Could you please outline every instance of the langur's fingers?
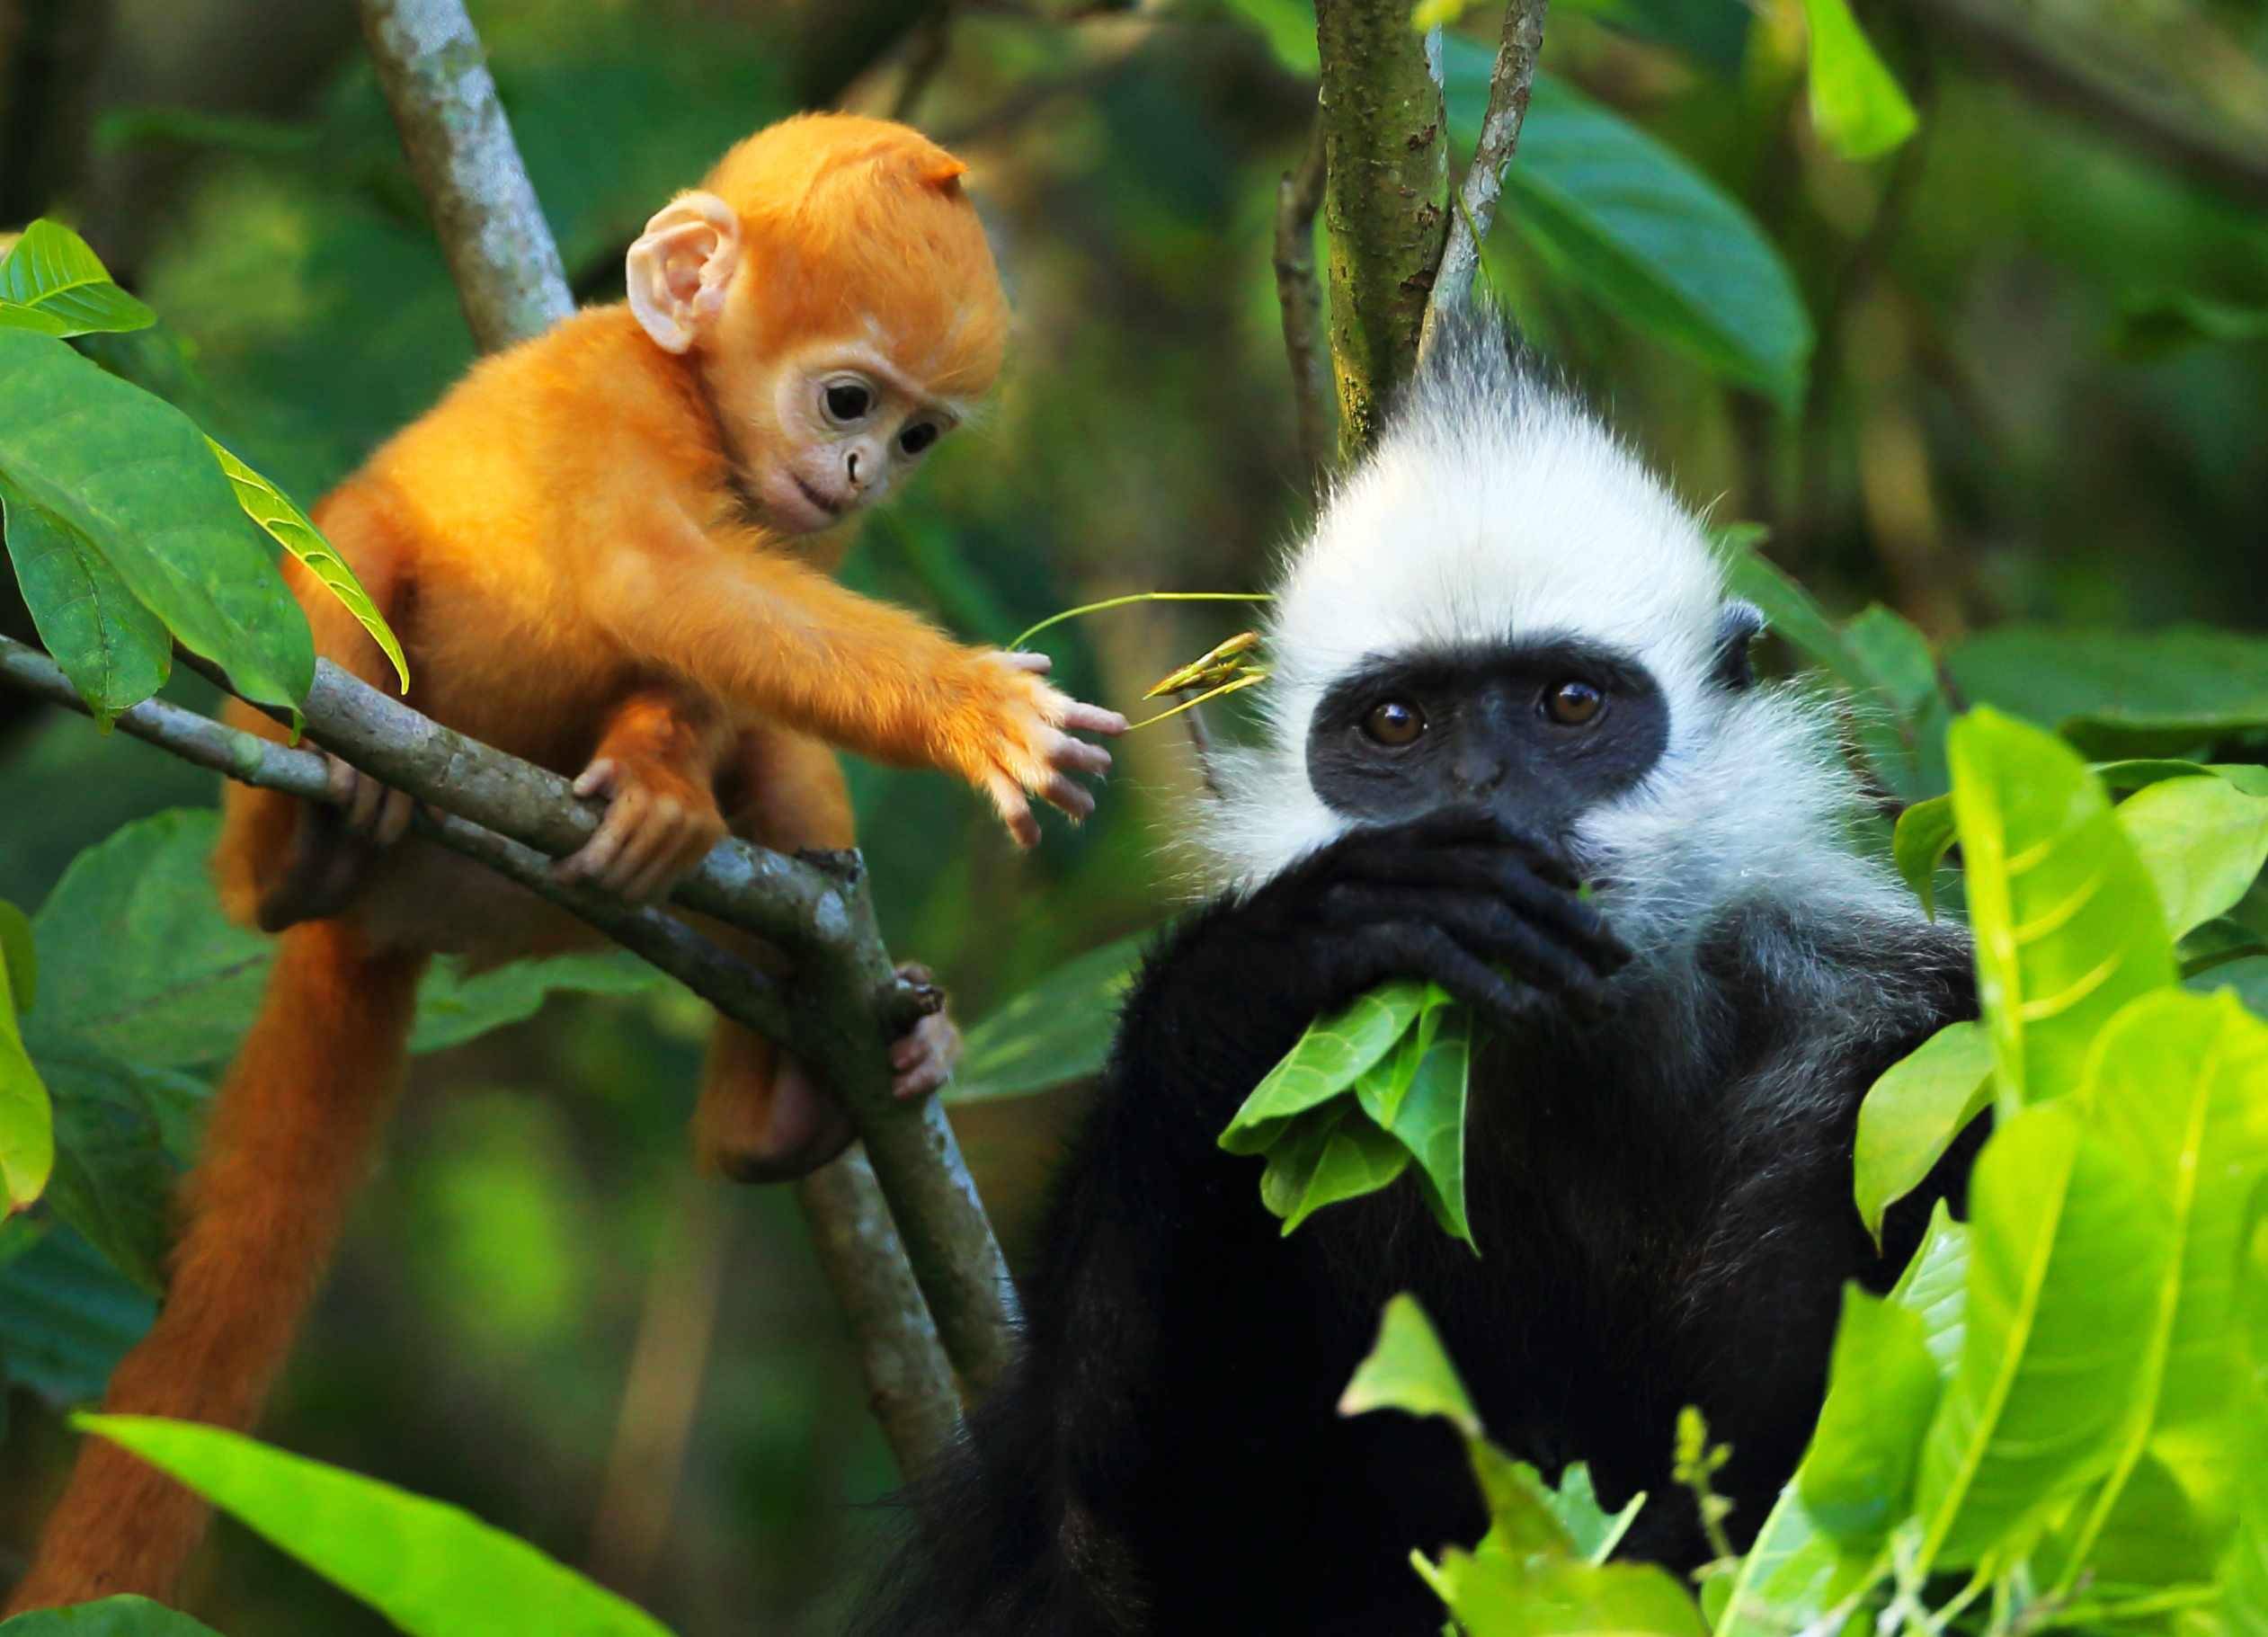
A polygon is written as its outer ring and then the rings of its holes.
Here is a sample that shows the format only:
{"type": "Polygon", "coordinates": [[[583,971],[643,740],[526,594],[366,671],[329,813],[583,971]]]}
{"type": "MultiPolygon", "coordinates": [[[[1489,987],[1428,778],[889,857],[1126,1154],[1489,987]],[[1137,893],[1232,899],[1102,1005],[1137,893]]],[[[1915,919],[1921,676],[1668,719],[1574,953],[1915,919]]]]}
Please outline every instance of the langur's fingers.
{"type": "Polygon", "coordinates": [[[1036,674],[1045,674],[1053,669],[1053,658],[1046,654],[1034,651],[1016,650],[1012,651],[995,651],[994,656],[1014,669],[1036,674]]]}
{"type": "Polygon", "coordinates": [[[894,1097],[901,1100],[913,1100],[934,1093],[945,1085],[950,1077],[949,1066],[933,1057],[925,1056],[917,1065],[894,1076],[892,1089],[894,1097]]]}
{"type": "Polygon", "coordinates": [[[600,758],[591,762],[576,778],[572,786],[573,793],[579,797],[590,797],[613,794],[618,776],[618,766],[611,758],[600,758]]]}
{"type": "Polygon", "coordinates": [[[892,1045],[889,1050],[889,1061],[894,1070],[903,1072],[911,1069],[929,1054],[929,1045],[917,1028],[892,1045]]]}
{"type": "Polygon", "coordinates": [[[1110,752],[1102,747],[1066,736],[1060,736],[1046,754],[1049,763],[1065,772],[1098,775],[1107,772],[1114,762],[1110,752]]]}
{"type": "Polygon", "coordinates": [[[360,773],[351,765],[334,753],[325,752],[326,781],[334,803],[342,808],[351,803],[356,792],[360,773]]]}
{"type": "Polygon", "coordinates": [[[358,834],[368,836],[373,833],[387,788],[368,775],[359,775],[348,810],[348,823],[358,834]]]}
{"type": "Polygon", "coordinates": [[[1072,700],[1065,708],[1061,718],[1061,726],[1075,732],[1090,733],[1115,737],[1128,732],[1130,725],[1127,717],[1119,712],[1072,700]]]}
{"type": "Polygon", "coordinates": [[[1037,791],[1043,799],[1077,821],[1083,821],[1095,811],[1096,802],[1091,793],[1065,776],[1059,774],[1049,778],[1037,791]]]}
{"type": "Polygon", "coordinates": [[[380,848],[389,848],[400,841],[408,829],[415,810],[415,801],[405,792],[390,789],[387,791],[377,824],[374,840],[380,848]]]}
{"type": "Polygon", "coordinates": [[[1011,837],[1019,847],[1029,848],[1036,845],[1040,839],[1040,832],[1023,791],[1015,780],[1005,774],[995,773],[986,776],[985,787],[1011,837]]]}

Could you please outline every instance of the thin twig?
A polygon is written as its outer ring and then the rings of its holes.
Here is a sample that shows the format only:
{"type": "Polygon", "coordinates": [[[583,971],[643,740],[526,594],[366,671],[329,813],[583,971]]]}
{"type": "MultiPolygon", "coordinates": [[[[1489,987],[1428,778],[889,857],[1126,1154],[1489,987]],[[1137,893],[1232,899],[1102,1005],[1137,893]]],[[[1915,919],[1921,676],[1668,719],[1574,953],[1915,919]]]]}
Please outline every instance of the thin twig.
{"type": "Polygon", "coordinates": [[[1429,293],[1419,341],[1420,356],[1429,347],[1438,313],[1462,306],[1468,298],[1485,239],[1497,208],[1506,171],[1514,156],[1529,101],[1536,62],[1541,49],[1548,0],[1508,0],[1492,72],[1490,94],[1472,160],[1457,196],[1457,209],[1429,293]]]}
{"type": "Polygon", "coordinates": [[[559,254],[514,145],[481,43],[459,0],[360,0],[365,37],[412,169],[431,214],[475,339],[489,351],[534,335],[574,310],[559,254]]]}
{"type": "Polygon", "coordinates": [[[1275,229],[1274,267],[1286,353],[1291,373],[1299,449],[1310,490],[1317,485],[1328,461],[1331,430],[1324,357],[1317,343],[1321,296],[1315,266],[1313,225],[1322,195],[1326,167],[1323,124],[1320,115],[1312,124],[1306,151],[1297,168],[1285,173],[1279,183],[1275,229]]]}
{"type": "Polygon", "coordinates": [[[2026,28],[1995,0],[1920,0],[1917,11],[1974,62],[2000,75],[2033,101],[2071,114],[2091,132],[2113,134],[2154,161],[2243,204],[2268,206],[2268,142],[2228,136],[2203,127],[2178,108],[2119,83],[2072,49],[2051,41],[2026,28]]]}
{"type": "Polygon", "coordinates": [[[930,18],[917,28],[889,117],[901,121],[911,121],[915,118],[919,105],[948,56],[955,5],[949,0],[930,18]]]}

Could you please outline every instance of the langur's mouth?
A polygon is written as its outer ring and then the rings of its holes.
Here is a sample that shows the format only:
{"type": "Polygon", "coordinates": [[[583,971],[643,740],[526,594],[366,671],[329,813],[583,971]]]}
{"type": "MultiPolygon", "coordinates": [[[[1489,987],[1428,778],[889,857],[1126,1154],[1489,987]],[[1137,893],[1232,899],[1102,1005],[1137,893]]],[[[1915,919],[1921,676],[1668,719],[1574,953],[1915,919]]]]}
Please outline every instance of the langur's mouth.
{"type": "Polygon", "coordinates": [[[839,517],[845,508],[843,501],[825,495],[796,474],[791,472],[790,476],[800,494],[817,510],[831,517],[839,517]]]}

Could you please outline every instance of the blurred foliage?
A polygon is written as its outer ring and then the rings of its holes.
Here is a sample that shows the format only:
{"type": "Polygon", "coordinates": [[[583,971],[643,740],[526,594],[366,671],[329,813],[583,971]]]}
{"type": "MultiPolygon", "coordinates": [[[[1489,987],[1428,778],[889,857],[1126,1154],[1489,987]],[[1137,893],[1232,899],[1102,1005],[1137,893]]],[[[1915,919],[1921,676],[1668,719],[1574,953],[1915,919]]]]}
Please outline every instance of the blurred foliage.
{"type": "MultiPolygon", "coordinates": [[[[2268,224],[1943,37],[1922,7],[1723,0],[1564,0],[1552,10],[1533,117],[1483,267],[1491,288],[1696,502],[1752,524],[1742,587],[1774,617],[1778,663],[1824,667],[1888,806],[1945,792],[1944,723],[1980,701],[2062,728],[2090,755],[2259,762],[2268,740],[2268,224]],[[1861,30],[1868,58],[1821,63],[1805,14],[1861,30]],[[1898,146],[1880,72],[1918,119],[1898,146]]],[[[407,1109],[264,1435],[278,1445],[463,1507],[637,1600],[677,1632],[827,1631],[893,1478],[791,1198],[689,1180],[685,1135],[703,1024],[698,1004],[617,962],[552,973],[584,995],[543,1006],[546,976],[436,981],[407,1109]],[[636,1349],[692,1333],[707,1341],[661,1363],[698,1395],[689,1437],[659,1464],[624,1392],[636,1349]],[[680,1275],[707,1257],[730,1275],[695,1289],[680,1275]]],[[[995,405],[863,539],[851,579],[995,642],[1068,605],[1136,590],[1251,588],[1306,511],[1269,261],[1276,178],[1303,152],[1312,105],[1313,34],[1303,0],[1174,0],[1139,13],[1035,0],[961,7],[916,115],[969,156],[1019,313],[1015,366],[995,405]]],[[[0,195],[77,227],[160,324],[72,343],[118,377],[169,401],[303,504],[441,392],[472,351],[343,0],[310,0],[285,26],[258,0],[84,0],[108,26],[9,50],[74,8],[22,1],[0,12],[0,115],[70,136],[0,149],[0,195]]],[[[164,1219],[147,1205],[181,1158],[206,1078],[233,1044],[262,956],[209,921],[195,866],[214,780],[146,748],[0,700],[0,898],[37,912],[40,981],[22,1033],[58,1099],[56,1179],[35,1214],[0,1223],[0,1369],[10,1385],[0,1472],[0,1575],[55,1491],[69,1447],[58,1410],[85,1401],[144,1323],[164,1219]],[[136,986],[158,950],[214,963],[195,992],[136,986]]],[[[1134,935],[1176,901],[1170,840],[1199,784],[1176,723],[1135,736],[1096,821],[1018,857],[976,805],[940,778],[854,766],[853,787],[893,948],[938,968],[974,1031],[961,1134],[1012,1254],[1022,1246],[1077,1094],[1027,1095],[1094,1066],[1134,935]]],[[[582,298],[618,294],[619,251],[648,211],[805,85],[848,77],[850,103],[888,111],[921,58],[916,6],[781,0],[473,0],[517,134],[582,298]]],[[[2261,118],[2267,22],[2251,0],[2053,0],[2028,21],[2095,40],[2123,82],[2241,129],[2261,118]]],[[[1117,705],[1243,623],[1235,608],[1143,606],[1054,628],[1045,640],[1072,690],[1117,705]]],[[[229,1637],[387,1627],[233,1525],[220,1528],[191,1595],[229,1637]]],[[[2268,1007],[2268,910],[2257,888],[2183,940],[2184,965],[2268,1007]]],[[[1496,18],[1469,5],[1447,51],[1454,125],[1469,140],[1496,18]]],[[[30,634],[11,588],[0,588],[0,629],[30,634]]],[[[165,696],[205,708],[211,690],[175,676],[165,696]]]]}

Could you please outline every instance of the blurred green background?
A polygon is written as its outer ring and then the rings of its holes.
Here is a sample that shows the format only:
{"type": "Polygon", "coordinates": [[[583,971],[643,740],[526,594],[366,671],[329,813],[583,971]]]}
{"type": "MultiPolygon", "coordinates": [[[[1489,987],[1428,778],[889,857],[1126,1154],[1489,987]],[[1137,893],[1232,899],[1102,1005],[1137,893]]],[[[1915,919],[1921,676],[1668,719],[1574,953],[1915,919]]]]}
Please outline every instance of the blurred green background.
{"type": "MultiPolygon", "coordinates": [[[[1968,689],[2056,720],[2069,684],[1988,631],[2011,624],[2268,626],[2268,7],[2228,0],[2052,0],[1984,10],[2033,51],[2011,56],[1953,0],[1854,8],[1919,111],[1919,135],[1870,164],[1837,156],[1807,112],[1801,6],[1736,0],[1561,0],[1549,20],[1545,69],[1662,143],[1750,218],[1791,278],[1773,371],[1543,234],[1497,233],[1488,276],[1537,338],[1714,519],[1765,525],[1771,556],[1841,613],[1879,600],[1943,645],[1968,689]],[[2150,141],[2154,121],[2238,156],[2232,173],[2150,141]]],[[[1020,316],[1011,373],[994,406],[861,541],[853,581],[993,642],[1066,605],[1136,590],[1254,588],[1307,510],[1271,269],[1277,179],[1303,152],[1313,102],[1312,25],[1301,0],[1100,5],[1054,0],[475,0],[514,128],[582,299],[618,294],[620,252],[646,214],[736,138],[800,104],[907,112],[969,158],[1020,316]]],[[[554,1001],[537,1019],[419,1061],[403,1119],[264,1432],[272,1441],[468,1507],[626,1592],[683,1633],[827,1631],[894,1477],[791,1197],[694,1180],[685,1135],[703,1019],[689,997],[662,990],[554,1001]]],[[[72,223],[165,322],[88,349],[170,396],[305,503],[462,369],[471,345],[342,0],[0,0],[0,227],[49,213],[72,223]]],[[[1183,885],[1169,844],[1197,788],[1188,742],[1170,725],[1132,740],[1094,823],[1017,857],[980,805],[940,778],[854,768],[865,840],[894,948],[937,967],[971,1021],[1082,952],[1156,922],[1183,885]]],[[[130,818],[216,799],[212,780],[138,744],[0,695],[0,897],[36,907],[76,854],[130,818]]],[[[0,1579],[20,1561],[68,1452],[53,1400],[86,1392],[147,1308],[121,1284],[49,1358],[12,1359],[0,1471],[0,1579]]],[[[200,1564],[192,1605],[233,1637],[385,1626],[226,1521],[200,1564]]],[[[1150,680],[1239,627],[1232,608],[1122,611],[1049,635],[1074,691],[1129,707],[1150,680]]],[[[1077,1091],[973,1105],[959,1117],[973,1167],[1014,1254],[1076,1109],[1077,1091]]],[[[1743,277],[1698,240],[1690,284],[1743,277]]],[[[29,636],[8,586],[0,628],[29,636]]]]}

